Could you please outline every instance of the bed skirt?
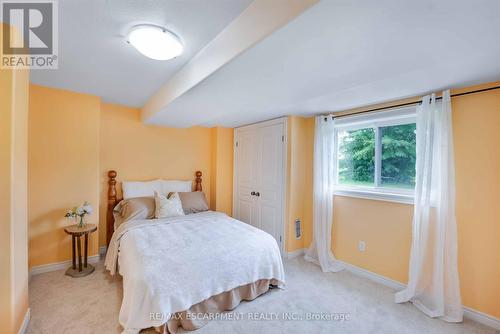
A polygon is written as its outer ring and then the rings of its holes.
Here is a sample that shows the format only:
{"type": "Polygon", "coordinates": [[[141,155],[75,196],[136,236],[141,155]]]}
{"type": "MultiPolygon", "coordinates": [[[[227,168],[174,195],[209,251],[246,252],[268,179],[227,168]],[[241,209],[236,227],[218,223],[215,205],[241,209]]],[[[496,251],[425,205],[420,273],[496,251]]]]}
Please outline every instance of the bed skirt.
{"type": "Polygon", "coordinates": [[[186,330],[191,331],[201,328],[210,321],[211,315],[235,309],[243,300],[250,301],[267,292],[271,286],[279,286],[279,281],[272,279],[262,279],[253,283],[247,284],[211,297],[199,303],[192,306],[187,311],[178,312],[173,316],[166,323],[154,329],[159,333],[166,334],[173,334],[177,333],[179,328],[186,330]]]}

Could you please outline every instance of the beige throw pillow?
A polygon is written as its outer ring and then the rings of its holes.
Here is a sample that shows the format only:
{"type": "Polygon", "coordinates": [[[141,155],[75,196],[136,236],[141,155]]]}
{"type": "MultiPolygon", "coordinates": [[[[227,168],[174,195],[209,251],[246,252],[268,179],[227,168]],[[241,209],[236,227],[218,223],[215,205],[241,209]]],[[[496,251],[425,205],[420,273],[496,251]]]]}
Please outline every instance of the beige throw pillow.
{"type": "Polygon", "coordinates": [[[164,218],[181,216],[185,216],[182,206],[178,193],[174,193],[168,197],[157,192],[155,192],[155,218],[164,218]]]}
{"type": "Polygon", "coordinates": [[[136,198],[131,198],[121,201],[119,206],[118,211],[123,221],[145,219],[153,219],[155,216],[155,202],[154,197],[138,197],[136,198]]]}
{"type": "Polygon", "coordinates": [[[207,201],[204,193],[199,191],[195,192],[179,192],[178,194],[180,198],[182,205],[183,210],[185,214],[189,214],[207,211],[209,209],[207,201]]]}

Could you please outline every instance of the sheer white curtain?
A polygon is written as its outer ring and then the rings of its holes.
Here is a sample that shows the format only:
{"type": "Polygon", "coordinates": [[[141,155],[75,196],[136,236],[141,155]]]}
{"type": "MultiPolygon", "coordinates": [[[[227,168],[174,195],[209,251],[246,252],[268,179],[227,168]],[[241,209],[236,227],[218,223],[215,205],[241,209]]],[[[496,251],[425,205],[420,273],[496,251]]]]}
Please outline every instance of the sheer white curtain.
{"type": "Polygon", "coordinates": [[[463,321],[463,309],[461,303],[457,265],[457,239],[455,209],[455,178],[450,90],[443,92],[442,102],[437,102],[434,94],[423,97],[421,105],[417,107],[416,162],[416,180],[412,243],[409,273],[409,280],[407,288],[396,294],[395,299],[397,303],[410,301],[423,312],[432,317],[439,317],[446,321],[455,322],[463,321]]]}
{"type": "Polygon", "coordinates": [[[333,217],[333,195],[334,180],[336,165],[336,148],[334,128],[334,120],[332,115],[316,117],[315,124],[313,171],[313,241],[310,247],[306,252],[305,259],[319,264],[323,272],[336,272],[343,269],[343,265],[334,258],[331,248],[332,244],[331,241],[333,217]]]}

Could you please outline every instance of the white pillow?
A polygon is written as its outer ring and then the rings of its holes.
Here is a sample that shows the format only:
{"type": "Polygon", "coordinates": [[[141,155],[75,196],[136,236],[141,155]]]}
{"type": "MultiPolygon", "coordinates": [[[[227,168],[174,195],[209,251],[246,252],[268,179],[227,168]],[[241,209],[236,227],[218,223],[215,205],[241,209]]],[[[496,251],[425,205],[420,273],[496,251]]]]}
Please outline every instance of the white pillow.
{"type": "Polygon", "coordinates": [[[155,194],[155,206],[156,204],[155,213],[155,218],[165,218],[181,216],[185,215],[183,210],[181,201],[179,196],[177,192],[174,193],[168,198],[164,195],[157,192],[155,194]]]}
{"type": "Polygon", "coordinates": [[[173,181],[157,179],[159,180],[142,182],[132,181],[123,181],[122,187],[123,191],[123,198],[126,199],[138,197],[153,197],[157,191],[160,194],[167,195],[171,192],[192,192],[192,181],[181,181],[171,180],[173,181]]]}
{"type": "Polygon", "coordinates": [[[162,180],[153,180],[155,181],[139,182],[124,181],[122,184],[123,194],[123,198],[126,199],[138,197],[153,197],[156,192],[163,193],[162,186],[162,180]]]}
{"type": "Polygon", "coordinates": [[[160,180],[160,181],[162,185],[162,194],[167,195],[171,192],[191,192],[192,190],[192,182],[191,180],[187,181],[167,180],[160,180]]]}

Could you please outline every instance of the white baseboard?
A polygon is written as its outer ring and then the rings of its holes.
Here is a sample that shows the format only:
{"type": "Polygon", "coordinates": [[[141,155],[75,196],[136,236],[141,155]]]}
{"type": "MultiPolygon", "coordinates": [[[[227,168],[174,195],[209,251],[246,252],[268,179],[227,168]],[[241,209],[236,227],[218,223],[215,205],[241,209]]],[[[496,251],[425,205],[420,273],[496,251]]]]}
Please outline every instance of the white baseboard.
{"type": "Polygon", "coordinates": [[[305,254],[305,249],[299,249],[294,251],[288,252],[286,252],[286,259],[291,259],[299,257],[305,254]]]}
{"type": "Polygon", "coordinates": [[[482,324],[493,328],[499,331],[500,331],[500,319],[484,313],[464,306],[464,317],[482,324]]]}
{"type": "MultiPolygon", "coordinates": [[[[367,270],[345,262],[341,261],[345,266],[346,270],[358,276],[365,278],[383,285],[396,290],[400,290],[406,287],[406,285],[402,283],[372,272],[367,270]]],[[[500,319],[476,310],[464,306],[464,317],[479,323],[493,328],[500,331],[500,319]]]]}
{"type": "Polygon", "coordinates": [[[406,285],[402,283],[372,272],[364,269],[343,261],[338,260],[345,266],[346,270],[358,276],[366,278],[370,280],[391,288],[396,290],[400,290],[406,287],[406,285]]]}
{"type": "MultiPolygon", "coordinates": [[[[37,275],[45,273],[59,270],[66,269],[71,265],[72,261],[73,260],[66,260],[68,261],[63,261],[61,262],[48,264],[37,266],[32,267],[30,271],[30,277],[34,275],[37,275]]],[[[100,255],[94,255],[88,257],[88,263],[94,264],[100,261],[100,255]]]]}
{"type": "Polygon", "coordinates": [[[21,326],[18,333],[21,334],[25,334],[27,330],[28,326],[31,316],[30,312],[30,308],[28,308],[26,312],[21,326]]]}

